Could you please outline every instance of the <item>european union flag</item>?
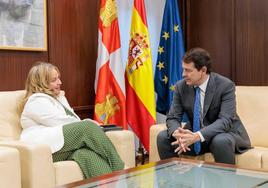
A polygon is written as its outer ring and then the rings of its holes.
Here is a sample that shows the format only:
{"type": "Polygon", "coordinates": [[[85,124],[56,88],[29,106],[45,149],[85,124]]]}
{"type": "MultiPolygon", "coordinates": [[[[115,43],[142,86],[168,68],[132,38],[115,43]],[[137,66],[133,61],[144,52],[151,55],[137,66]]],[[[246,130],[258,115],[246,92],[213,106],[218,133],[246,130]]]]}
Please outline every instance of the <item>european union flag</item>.
{"type": "Polygon", "coordinates": [[[177,0],[166,0],[164,12],[160,37],[160,41],[158,49],[158,55],[156,65],[154,84],[155,84],[155,90],[157,94],[157,112],[164,114],[168,113],[173,97],[173,93],[175,88],[175,84],[178,80],[182,79],[182,58],[185,52],[181,25],[177,0]]]}

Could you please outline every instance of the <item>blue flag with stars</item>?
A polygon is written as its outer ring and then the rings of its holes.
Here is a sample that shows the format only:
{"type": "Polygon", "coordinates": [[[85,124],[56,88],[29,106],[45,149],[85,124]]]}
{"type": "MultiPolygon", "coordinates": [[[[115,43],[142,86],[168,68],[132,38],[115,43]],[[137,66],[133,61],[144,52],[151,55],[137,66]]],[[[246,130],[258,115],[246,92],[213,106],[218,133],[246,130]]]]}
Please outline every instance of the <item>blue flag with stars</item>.
{"type": "Polygon", "coordinates": [[[154,84],[155,84],[155,90],[157,94],[157,112],[164,114],[168,112],[173,98],[173,94],[175,87],[176,82],[182,78],[182,58],[185,52],[181,25],[179,13],[178,2],[177,0],[166,0],[163,18],[159,44],[158,51],[158,55],[156,65],[154,84]]]}

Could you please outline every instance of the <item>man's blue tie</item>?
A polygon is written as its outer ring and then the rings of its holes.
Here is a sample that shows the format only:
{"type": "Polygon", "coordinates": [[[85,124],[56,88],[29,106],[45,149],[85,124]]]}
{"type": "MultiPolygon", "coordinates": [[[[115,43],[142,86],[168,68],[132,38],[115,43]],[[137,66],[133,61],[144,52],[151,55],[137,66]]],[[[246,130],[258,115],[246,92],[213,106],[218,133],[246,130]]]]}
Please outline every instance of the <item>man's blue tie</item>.
{"type": "MultiPolygon", "coordinates": [[[[193,132],[196,132],[200,130],[200,89],[201,88],[197,87],[195,89],[195,96],[194,109],[193,126],[193,132]]],[[[201,142],[199,141],[195,143],[194,144],[194,150],[196,154],[200,154],[199,153],[201,149],[201,142]]]]}

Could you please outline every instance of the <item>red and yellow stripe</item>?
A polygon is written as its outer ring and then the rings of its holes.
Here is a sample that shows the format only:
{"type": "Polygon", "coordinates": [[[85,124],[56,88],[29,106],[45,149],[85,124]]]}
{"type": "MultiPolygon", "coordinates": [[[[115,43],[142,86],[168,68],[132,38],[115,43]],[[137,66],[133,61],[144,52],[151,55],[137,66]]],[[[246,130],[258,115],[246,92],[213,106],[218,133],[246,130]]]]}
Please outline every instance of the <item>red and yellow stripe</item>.
{"type": "Polygon", "coordinates": [[[131,35],[129,52],[128,63],[126,69],[126,90],[127,116],[127,120],[129,124],[133,130],[140,139],[147,151],[149,151],[149,130],[151,125],[155,124],[156,117],[154,92],[153,75],[152,60],[150,48],[149,38],[149,34],[147,26],[146,15],[145,8],[143,0],[134,0],[134,5],[132,15],[132,20],[130,34],[131,35]]]}

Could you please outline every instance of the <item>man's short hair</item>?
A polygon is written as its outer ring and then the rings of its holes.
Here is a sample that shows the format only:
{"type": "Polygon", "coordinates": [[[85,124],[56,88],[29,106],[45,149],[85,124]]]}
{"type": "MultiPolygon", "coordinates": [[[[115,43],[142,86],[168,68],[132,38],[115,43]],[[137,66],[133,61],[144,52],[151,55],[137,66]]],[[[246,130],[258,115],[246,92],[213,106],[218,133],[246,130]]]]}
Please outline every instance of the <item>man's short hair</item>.
{"type": "Polygon", "coordinates": [[[207,69],[207,73],[208,75],[211,71],[211,65],[212,61],[209,53],[205,50],[201,48],[193,48],[186,52],[183,58],[183,62],[187,63],[185,64],[193,63],[195,67],[198,71],[202,69],[201,68],[205,66],[207,69]]]}

